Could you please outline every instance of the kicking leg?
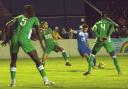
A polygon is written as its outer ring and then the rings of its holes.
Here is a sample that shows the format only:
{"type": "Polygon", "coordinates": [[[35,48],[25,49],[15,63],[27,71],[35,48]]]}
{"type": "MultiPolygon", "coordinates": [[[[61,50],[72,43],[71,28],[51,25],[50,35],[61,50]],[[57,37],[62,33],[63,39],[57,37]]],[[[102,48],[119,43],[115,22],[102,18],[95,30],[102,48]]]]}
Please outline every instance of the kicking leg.
{"type": "Polygon", "coordinates": [[[93,61],[95,57],[95,55],[94,54],[90,54],[90,56],[88,62],[88,71],[83,74],[86,75],[87,75],[91,73],[91,69],[93,65],[93,61]]]}
{"type": "Polygon", "coordinates": [[[103,44],[99,43],[96,43],[93,48],[92,51],[92,53],[90,55],[88,65],[88,71],[83,74],[86,75],[87,75],[91,73],[91,69],[93,65],[93,61],[95,58],[96,53],[102,48],[103,44]]]}
{"type": "Polygon", "coordinates": [[[49,81],[46,75],[43,65],[41,65],[41,61],[40,63],[36,50],[34,51],[28,53],[28,54],[32,59],[35,63],[38,70],[39,70],[40,74],[44,81],[45,86],[46,85],[51,85],[55,83],[50,81],[49,81]]]}

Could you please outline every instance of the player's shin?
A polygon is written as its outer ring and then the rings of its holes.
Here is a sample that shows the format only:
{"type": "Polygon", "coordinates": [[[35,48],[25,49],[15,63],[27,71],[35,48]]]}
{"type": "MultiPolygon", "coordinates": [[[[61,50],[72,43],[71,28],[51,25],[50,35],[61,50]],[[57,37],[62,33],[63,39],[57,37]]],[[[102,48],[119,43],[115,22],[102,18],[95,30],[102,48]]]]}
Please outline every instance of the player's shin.
{"type": "Polygon", "coordinates": [[[42,59],[42,64],[45,68],[45,61],[47,57],[47,56],[44,52],[42,59]]]}
{"type": "Polygon", "coordinates": [[[12,82],[13,81],[15,81],[16,69],[16,67],[11,67],[10,71],[11,75],[12,82]]]}
{"type": "Polygon", "coordinates": [[[91,69],[94,64],[93,65],[93,61],[95,57],[95,55],[91,54],[89,58],[88,65],[88,72],[91,73],[91,69]]]}
{"type": "Polygon", "coordinates": [[[96,66],[96,56],[93,61],[94,66],[96,66]]]}
{"type": "Polygon", "coordinates": [[[65,51],[64,49],[62,52],[62,55],[66,62],[69,62],[69,59],[66,52],[65,51]]]}
{"type": "Polygon", "coordinates": [[[115,55],[113,56],[112,56],[114,64],[117,70],[118,74],[120,74],[121,70],[120,69],[116,55],[115,55]]]}
{"type": "Polygon", "coordinates": [[[64,49],[62,52],[62,55],[65,60],[66,64],[64,65],[68,66],[72,66],[71,65],[69,61],[69,58],[66,52],[65,51],[64,49]]]}
{"type": "Polygon", "coordinates": [[[40,74],[44,81],[48,81],[48,77],[47,79],[46,75],[43,65],[41,65],[37,67],[40,73],[40,74]]]}
{"type": "Polygon", "coordinates": [[[43,79],[44,83],[46,86],[52,85],[56,84],[54,83],[55,82],[49,81],[47,77],[43,66],[41,65],[37,67],[43,79]]]}
{"type": "Polygon", "coordinates": [[[16,67],[11,67],[10,69],[11,79],[11,83],[7,86],[12,87],[16,85],[16,81],[15,77],[16,73],[16,67]]]}

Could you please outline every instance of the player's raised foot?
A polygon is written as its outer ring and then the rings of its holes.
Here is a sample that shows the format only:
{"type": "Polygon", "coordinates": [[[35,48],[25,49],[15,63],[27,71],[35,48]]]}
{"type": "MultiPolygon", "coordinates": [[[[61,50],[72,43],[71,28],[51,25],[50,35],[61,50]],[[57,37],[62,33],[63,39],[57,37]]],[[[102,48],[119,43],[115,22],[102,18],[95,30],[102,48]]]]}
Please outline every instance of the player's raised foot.
{"type": "Polygon", "coordinates": [[[50,86],[55,85],[55,82],[49,81],[45,81],[44,84],[46,86],[50,86]]]}
{"type": "Polygon", "coordinates": [[[88,71],[82,74],[86,76],[90,74],[90,72],[88,71]]]}
{"type": "Polygon", "coordinates": [[[10,87],[16,87],[16,81],[11,81],[11,83],[7,86],[10,87]]]}
{"type": "Polygon", "coordinates": [[[66,62],[65,66],[71,66],[71,63],[70,62],[66,62]]]}

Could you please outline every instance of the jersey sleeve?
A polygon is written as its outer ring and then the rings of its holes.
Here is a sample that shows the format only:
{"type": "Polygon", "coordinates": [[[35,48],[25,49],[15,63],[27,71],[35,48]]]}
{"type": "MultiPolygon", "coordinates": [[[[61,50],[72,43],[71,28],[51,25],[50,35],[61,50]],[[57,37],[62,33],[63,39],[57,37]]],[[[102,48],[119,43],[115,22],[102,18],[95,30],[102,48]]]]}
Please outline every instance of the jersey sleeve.
{"type": "Polygon", "coordinates": [[[40,25],[39,20],[36,16],[35,19],[34,26],[36,26],[40,25]]]}
{"type": "Polygon", "coordinates": [[[92,30],[96,36],[97,37],[99,37],[99,35],[97,31],[98,28],[96,23],[92,28],[92,30]]]}
{"type": "Polygon", "coordinates": [[[18,18],[22,16],[23,15],[20,15],[13,18],[13,19],[6,23],[6,26],[11,22],[15,23],[18,18]]]}
{"type": "Polygon", "coordinates": [[[89,34],[87,32],[86,34],[87,40],[89,38],[89,34]]]}

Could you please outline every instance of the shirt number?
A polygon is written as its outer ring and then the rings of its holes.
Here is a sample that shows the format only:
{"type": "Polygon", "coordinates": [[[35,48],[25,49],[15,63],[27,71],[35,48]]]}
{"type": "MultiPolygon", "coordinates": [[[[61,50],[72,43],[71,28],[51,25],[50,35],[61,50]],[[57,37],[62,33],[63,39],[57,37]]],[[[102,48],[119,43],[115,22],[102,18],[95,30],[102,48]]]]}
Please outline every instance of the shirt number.
{"type": "Polygon", "coordinates": [[[21,22],[20,23],[20,24],[22,27],[25,26],[28,19],[29,18],[22,18],[21,22]]]}
{"type": "Polygon", "coordinates": [[[102,29],[105,30],[106,25],[102,23],[101,26],[102,29]]]}

